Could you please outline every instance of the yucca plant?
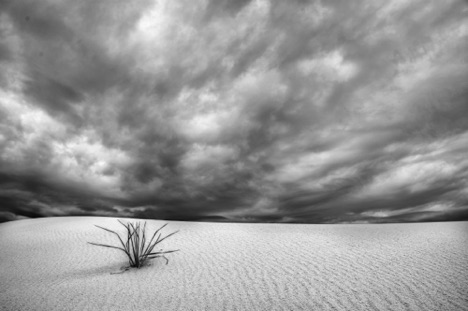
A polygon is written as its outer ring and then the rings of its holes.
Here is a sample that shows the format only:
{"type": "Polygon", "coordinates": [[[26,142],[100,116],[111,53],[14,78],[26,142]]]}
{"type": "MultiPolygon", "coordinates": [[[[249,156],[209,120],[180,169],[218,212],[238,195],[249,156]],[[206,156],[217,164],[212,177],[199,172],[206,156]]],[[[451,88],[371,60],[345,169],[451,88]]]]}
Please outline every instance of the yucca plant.
{"type": "Polygon", "coordinates": [[[107,231],[116,235],[120,242],[120,246],[116,246],[91,242],[87,242],[92,245],[116,249],[124,252],[128,258],[129,263],[129,267],[124,267],[124,272],[130,268],[140,268],[148,262],[149,260],[157,258],[164,258],[167,265],[169,261],[165,256],[165,254],[176,252],[177,250],[162,251],[162,249],[158,251],[154,251],[154,249],[158,244],[178,232],[178,231],[173,232],[163,237],[160,231],[168,224],[166,223],[154,232],[149,242],[147,242],[146,231],[146,220],[142,228],[139,222],[133,223],[130,222],[126,224],[118,220],[120,224],[126,228],[127,237],[125,242],[118,233],[112,230],[96,225],[95,226],[103,230],[107,231]]]}

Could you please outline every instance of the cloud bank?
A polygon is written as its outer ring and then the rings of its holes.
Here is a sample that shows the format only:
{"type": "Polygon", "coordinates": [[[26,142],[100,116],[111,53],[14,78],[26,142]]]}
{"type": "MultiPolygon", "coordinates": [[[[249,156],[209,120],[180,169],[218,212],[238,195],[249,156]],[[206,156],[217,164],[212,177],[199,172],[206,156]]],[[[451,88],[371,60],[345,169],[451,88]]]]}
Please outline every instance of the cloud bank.
{"type": "Polygon", "coordinates": [[[246,0],[214,1],[57,1],[9,0],[0,3],[0,221],[29,217],[88,215],[193,220],[327,223],[468,220],[468,53],[468,4],[464,1],[263,1],[246,0]]]}

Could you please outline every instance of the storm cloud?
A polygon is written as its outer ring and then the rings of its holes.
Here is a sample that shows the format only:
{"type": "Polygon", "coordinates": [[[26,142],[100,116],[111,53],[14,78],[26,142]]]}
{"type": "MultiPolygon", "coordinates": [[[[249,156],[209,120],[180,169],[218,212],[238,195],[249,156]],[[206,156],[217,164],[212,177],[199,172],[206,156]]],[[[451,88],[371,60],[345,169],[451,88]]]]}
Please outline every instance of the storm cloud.
{"type": "Polygon", "coordinates": [[[468,5],[466,1],[262,1],[250,0],[224,1],[206,0],[174,1],[60,1],[6,0],[0,6],[0,222],[28,217],[84,215],[190,220],[327,223],[468,220],[468,5]]]}

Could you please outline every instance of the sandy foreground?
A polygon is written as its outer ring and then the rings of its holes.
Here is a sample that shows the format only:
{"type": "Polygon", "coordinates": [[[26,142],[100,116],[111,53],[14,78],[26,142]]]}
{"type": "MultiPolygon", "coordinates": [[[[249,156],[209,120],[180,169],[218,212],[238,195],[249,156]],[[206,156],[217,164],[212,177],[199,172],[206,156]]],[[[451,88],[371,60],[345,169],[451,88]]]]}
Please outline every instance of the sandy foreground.
{"type": "MultiPolygon", "coordinates": [[[[171,221],[163,232],[168,233],[178,229],[180,232],[162,243],[160,247],[167,249],[180,248],[180,252],[168,255],[170,262],[166,266],[164,260],[154,260],[152,265],[139,270],[133,269],[122,274],[110,275],[126,263],[125,254],[116,250],[88,245],[86,241],[117,244],[116,236],[92,226],[96,224],[124,232],[115,218],[87,217],[66,217],[14,221],[0,224],[0,310],[450,310],[468,310],[468,222],[368,225],[364,224],[332,225],[196,223],[171,221]]],[[[149,220],[148,227],[151,231],[162,225],[165,221],[149,220]]]]}

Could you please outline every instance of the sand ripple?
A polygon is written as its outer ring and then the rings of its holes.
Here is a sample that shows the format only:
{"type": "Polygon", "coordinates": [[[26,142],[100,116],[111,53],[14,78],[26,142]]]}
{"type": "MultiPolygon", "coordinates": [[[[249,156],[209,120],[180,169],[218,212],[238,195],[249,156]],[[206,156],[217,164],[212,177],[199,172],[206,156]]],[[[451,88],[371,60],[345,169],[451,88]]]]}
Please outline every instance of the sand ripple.
{"type": "MultiPolygon", "coordinates": [[[[180,248],[181,252],[171,255],[169,266],[162,261],[154,261],[152,266],[118,275],[110,275],[127,261],[118,251],[87,245],[85,241],[97,241],[115,243],[114,237],[92,226],[96,224],[119,229],[116,220],[111,218],[67,217],[16,221],[0,225],[0,310],[435,310],[468,310],[468,222],[426,223],[420,224],[347,225],[234,224],[216,223],[170,222],[166,232],[178,229],[182,231],[163,243],[165,248],[180,248]]],[[[149,221],[150,229],[161,226],[162,221],[149,221]]]]}

